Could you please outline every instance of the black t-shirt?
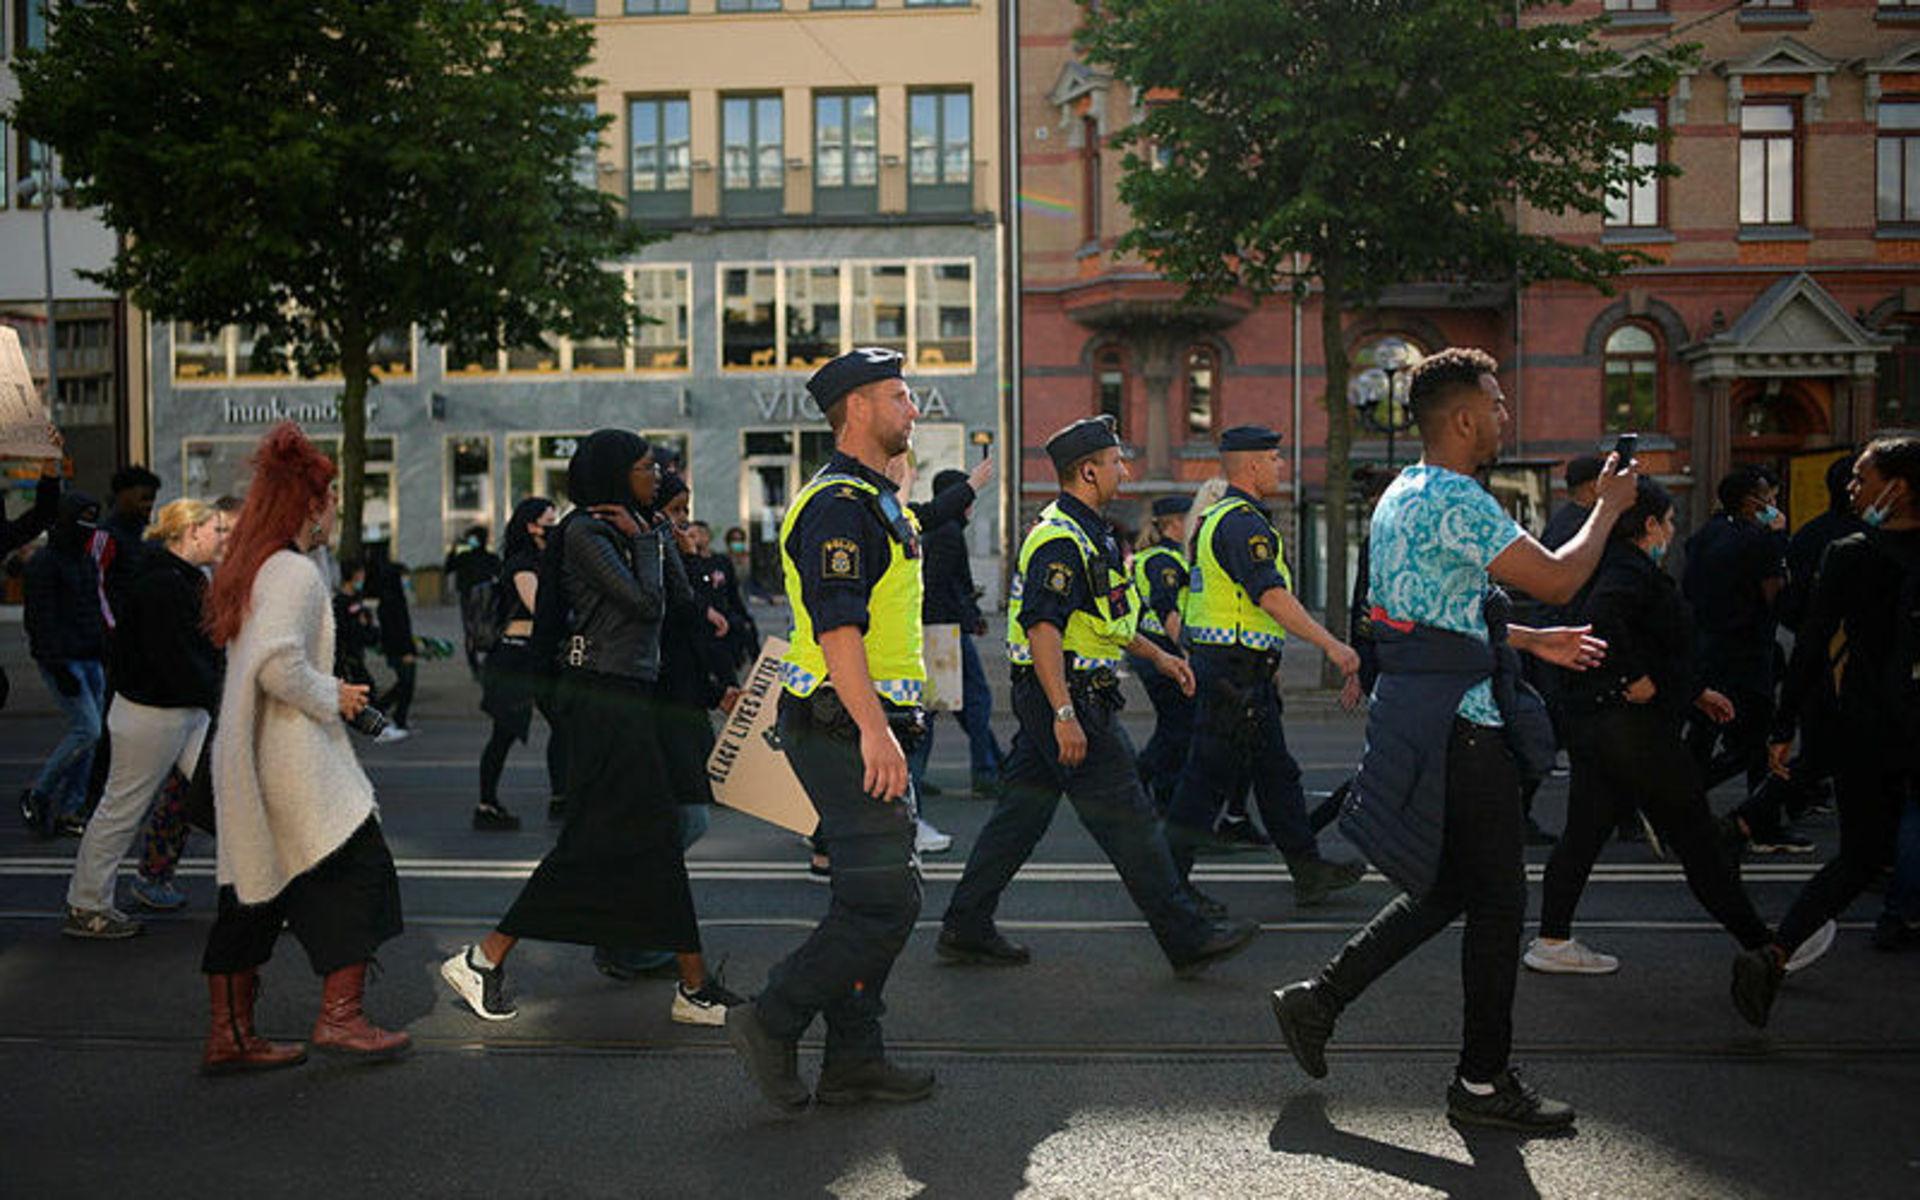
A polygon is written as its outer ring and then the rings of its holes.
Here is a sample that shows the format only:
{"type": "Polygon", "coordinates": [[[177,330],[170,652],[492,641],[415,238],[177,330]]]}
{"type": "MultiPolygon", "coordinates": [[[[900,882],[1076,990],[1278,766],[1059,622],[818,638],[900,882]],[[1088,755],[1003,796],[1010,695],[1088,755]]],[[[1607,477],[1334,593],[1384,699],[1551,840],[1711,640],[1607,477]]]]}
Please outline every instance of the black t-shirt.
{"type": "Polygon", "coordinates": [[[1845,727],[1856,748],[1885,751],[1887,735],[1898,730],[1897,714],[1887,711],[1884,683],[1896,646],[1896,607],[1907,571],[1920,569],[1920,530],[1873,531],[1851,535],[1834,542],[1824,555],[1781,692],[1772,741],[1787,741],[1815,689],[1828,686],[1838,658],[1839,694],[1845,727]]]}
{"type": "Polygon", "coordinates": [[[1237,488],[1229,488],[1225,495],[1246,501],[1254,507],[1237,506],[1216,522],[1212,537],[1213,553],[1230,579],[1244,589],[1256,605],[1267,590],[1286,586],[1278,568],[1279,538],[1265,512],[1254,497],[1237,488]]]}
{"type": "Polygon", "coordinates": [[[1047,623],[1064,632],[1071,615],[1077,611],[1097,615],[1091,582],[1095,577],[1105,583],[1108,564],[1118,567],[1121,556],[1110,525],[1095,511],[1072,495],[1062,495],[1056,502],[1061,513],[1076,524],[1095,547],[1099,562],[1087,564],[1075,539],[1057,537],[1035,550],[1024,574],[1020,624],[1029,634],[1036,624],[1047,623]]]}
{"type": "Polygon", "coordinates": [[[513,554],[501,565],[498,577],[498,602],[500,609],[502,627],[517,621],[531,621],[534,614],[525,606],[515,582],[516,576],[523,573],[531,574],[537,582],[540,573],[541,553],[535,550],[527,550],[513,554]]]}
{"type": "MultiPolygon", "coordinates": [[[[869,623],[868,601],[873,589],[890,564],[892,538],[871,495],[856,487],[841,484],[825,488],[806,503],[784,545],[801,579],[801,602],[811,619],[815,639],[834,629],[855,625],[864,635],[869,623]]],[[[882,496],[897,503],[895,484],[848,455],[836,452],[823,469],[827,472],[855,476],[880,488],[882,496]]],[[[919,549],[916,537],[908,551],[917,557],[919,549]]]]}

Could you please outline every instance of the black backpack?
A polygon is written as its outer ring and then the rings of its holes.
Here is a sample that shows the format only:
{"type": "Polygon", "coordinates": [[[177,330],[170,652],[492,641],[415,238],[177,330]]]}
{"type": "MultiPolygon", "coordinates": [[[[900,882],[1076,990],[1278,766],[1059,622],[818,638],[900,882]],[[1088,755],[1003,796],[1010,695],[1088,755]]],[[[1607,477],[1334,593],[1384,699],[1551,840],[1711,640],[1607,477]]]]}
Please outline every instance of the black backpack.
{"type": "Polygon", "coordinates": [[[504,598],[498,577],[479,580],[460,594],[462,623],[468,650],[484,654],[492,651],[499,643],[503,626],[502,602],[504,598]]]}

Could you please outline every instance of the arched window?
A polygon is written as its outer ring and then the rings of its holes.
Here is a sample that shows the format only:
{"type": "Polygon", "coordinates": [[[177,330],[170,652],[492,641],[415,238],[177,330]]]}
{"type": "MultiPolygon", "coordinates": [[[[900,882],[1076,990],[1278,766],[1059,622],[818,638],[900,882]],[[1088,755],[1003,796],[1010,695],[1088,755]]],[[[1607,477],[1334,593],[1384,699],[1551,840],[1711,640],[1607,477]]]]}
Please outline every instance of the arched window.
{"type": "Polygon", "coordinates": [[[1638,324],[1623,324],[1610,334],[1604,346],[1603,389],[1603,425],[1607,433],[1653,430],[1659,426],[1658,384],[1659,374],[1658,345],[1652,332],[1638,324]]]}
{"type": "Polygon", "coordinates": [[[1123,441],[1128,437],[1124,415],[1127,387],[1126,371],[1121,353],[1117,348],[1109,347],[1101,350],[1095,355],[1095,392],[1096,414],[1113,417],[1117,433],[1123,441]]]}
{"type": "Polygon", "coordinates": [[[1195,345],[1188,350],[1186,366],[1186,393],[1187,433],[1190,438],[1205,438],[1213,435],[1217,411],[1217,357],[1213,348],[1205,345],[1195,345]]]}

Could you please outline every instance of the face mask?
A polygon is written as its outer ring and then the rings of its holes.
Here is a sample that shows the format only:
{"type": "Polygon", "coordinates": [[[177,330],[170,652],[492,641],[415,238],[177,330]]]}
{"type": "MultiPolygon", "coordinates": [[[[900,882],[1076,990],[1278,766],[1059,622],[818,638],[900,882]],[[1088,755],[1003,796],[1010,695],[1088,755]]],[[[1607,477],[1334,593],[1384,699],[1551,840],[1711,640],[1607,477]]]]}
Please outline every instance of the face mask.
{"type": "Polygon", "coordinates": [[[1662,563],[1669,547],[1666,543],[1649,545],[1647,551],[1654,564],[1658,565],[1662,563]]]}
{"type": "Polygon", "coordinates": [[[1886,506],[1887,493],[1891,490],[1892,483],[1885,485],[1875,503],[1866,510],[1861,516],[1862,521],[1871,528],[1879,528],[1888,517],[1890,506],[1886,506]]]}
{"type": "Polygon", "coordinates": [[[1756,513],[1755,519],[1763,525],[1771,526],[1780,516],[1780,509],[1770,504],[1756,513]]]}

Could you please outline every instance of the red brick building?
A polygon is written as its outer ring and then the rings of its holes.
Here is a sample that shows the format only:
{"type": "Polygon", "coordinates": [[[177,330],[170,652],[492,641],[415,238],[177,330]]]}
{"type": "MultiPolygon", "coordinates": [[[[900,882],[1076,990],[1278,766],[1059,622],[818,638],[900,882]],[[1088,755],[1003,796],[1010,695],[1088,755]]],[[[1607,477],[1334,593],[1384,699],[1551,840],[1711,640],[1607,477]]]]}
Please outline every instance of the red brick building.
{"type": "MultiPolygon", "coordinates": [[[[1525,226],[1566,239],[1635,246],[1657,261],[1623,275],[1611,297],[1581,286],[1489,287],[1467,297],[1411,283],[1349,321],[1349,348],[1363,369],[1381,340],[1394,335],[1424,352],[1450,344],[1480,345],[1499,357],[1514,417],[1504,489],[1523,517],[1543,516],[1548,465],[1607,445],[1618,430],[1640,431],[1644,461],[1674,487],[1690,524],[1710,510],[1712,482],[1734,463],[1767,462],[1783,475],[1796,524],[1825,506],[1819,476],[1834,451],[1884,428],[1920,426],[1920,0],[1757,0],[1727,13],[1719,0],[1586,0],[1565,10],[1570,18],[1606,13],[1625,51],[1670,34],[1703,45],[1700,67],[1634,119],[1671,130],[1672,142],[1640,153],[1664,155],[1684,172],[1618,199],[1604,220],[1522,212],[1525,226]]],[[[1128,218],[1114,196],[1120,162],[1100,141],[1131,118],[1132,93],[1077,59],[1070,38],[1080,10],[1071,0],[1019,5],[1018,109],[1012,133],[1019,160],[1022,510],[1029,515],[1052,489],[1041,445],[1050,432],[1077,417],[1108,410],[1138,452],[1133,489],[1140,499],[1196,486],[1214,471],[1213,432],[1253,421],[1282,429],[1299,473],[1290,474],[1303,592],[1319,600],[1325,424],[1317,302],[1223,303],[1197,318],[1172,318],[1173,287],[1111,251],[1128,218]]],[[[1361,425],[1354,461],[1385,463],[1389,441],[1361,425]]],[[[1416,453],[1402,436],[1393,457],[1402,464],[1416,453]]]]}

